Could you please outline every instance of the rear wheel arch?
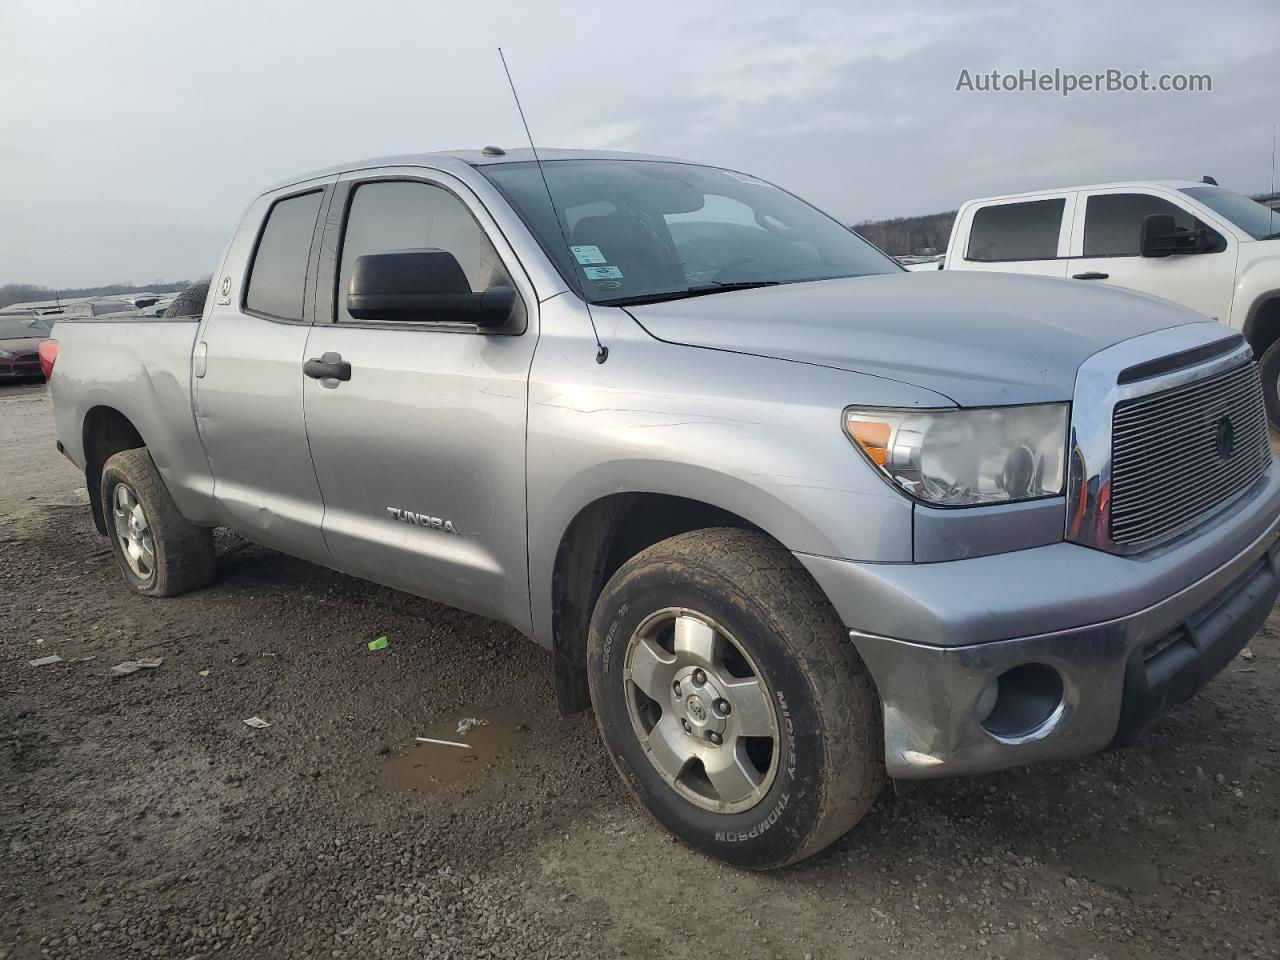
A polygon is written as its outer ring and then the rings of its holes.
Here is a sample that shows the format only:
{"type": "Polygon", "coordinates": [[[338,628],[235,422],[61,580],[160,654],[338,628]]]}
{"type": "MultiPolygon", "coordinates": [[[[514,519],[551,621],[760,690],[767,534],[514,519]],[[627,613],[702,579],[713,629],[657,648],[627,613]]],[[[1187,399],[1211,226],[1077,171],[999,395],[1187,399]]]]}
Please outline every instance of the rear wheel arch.
{"type": "Polygon", "coordinates": [[[627,561],[649,547],[675,535],[701,529],[727,527],[753,530],[777,540],[748,520],[728,510],[702,501],[668,494],[630,492],[607,495],[583,507],[570,522],[558,544],[552,578],[552,642],[557,700],[562,713],[571,714],[590,708],[586,669],[586,653],[588,630],[595,605],[608,579],[627,561]]]}
{"type": "Polygon", "coordinates": [[[84,470],[95,525],[101,535],[108,535],[108,529],[101,499],[101,479],[104,466],[111,456],[122,451],[146,447],[146,443],[135,426],[124,414],[112,407],[102,405],[91,408],[85,415],[82,427],[82,439],[85,465],[84,470]]]}

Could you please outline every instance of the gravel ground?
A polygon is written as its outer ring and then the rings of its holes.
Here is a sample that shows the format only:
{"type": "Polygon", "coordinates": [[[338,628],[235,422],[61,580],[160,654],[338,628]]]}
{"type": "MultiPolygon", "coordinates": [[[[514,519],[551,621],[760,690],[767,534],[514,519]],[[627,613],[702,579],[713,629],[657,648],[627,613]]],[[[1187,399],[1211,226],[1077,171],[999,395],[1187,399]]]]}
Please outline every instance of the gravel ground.
{"type": "Polygon", "coordinates": [[[740,873],[698,856],[670,839],[633,803],[602,753],[591,717],[560,718],[554,709],[549,656],[507,627],[358,581],[219,535],[220,579],[210,589],[169,601],[129,595],[90,519],[75,470],[53,452],[50,408],[42,386],[0,389],[0,958],[437,957],[1026,958],[1280,957],[1280,751],[1273,730],[1280,701],[1278,620],[1197,699],[1169,715],[1135,747],[1082,761],[888,790],[866,821],[826,853],[793,869],[766,875],[740,873]],[[139,657],[162,657],[160,667],[112,678],[110,665],[139,657]],[[414,744],[417,735],[470,740],[470,752],[414,744]],[[65,662],[32,668],[26,661],[53,654],[65,662]],[[458,720],[488,721],[459,736],[458,720]],[[387,649],[369,652],[367,642],[386,635],[387,649]],[[255,715],[272,725],[253,730],[242,722],[255,715]]]}

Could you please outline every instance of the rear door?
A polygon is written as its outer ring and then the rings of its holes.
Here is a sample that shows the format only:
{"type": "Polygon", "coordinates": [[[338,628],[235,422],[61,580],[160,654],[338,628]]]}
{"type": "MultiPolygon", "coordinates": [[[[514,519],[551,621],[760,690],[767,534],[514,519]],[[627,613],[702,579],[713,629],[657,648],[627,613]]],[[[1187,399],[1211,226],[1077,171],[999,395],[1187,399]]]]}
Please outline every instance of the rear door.
{"type": "Polygon", "coordinates": [[[1099,190],[1082,193],[1069,273],[1072,278],[1123,287],[1169,299],[1220,320],[1229,321],[1235,282],[1236,242],[1230,233],[1200,219],[1185,206],[1150,192],[1128,188],[1099,190]],[[1144,217],[1153,214],[1173,215],[1178,230],[1206,229],[1210,235],[1208,252],[1142,258],[1140,251],[1140,238],[1144,217]]]}
{"type": "Polygon", "coordinates": [[[329,559],[322,532],[322,502],[307,443],[303,417],[304,353],[314,302],[314,288],[308,281],[318,253],[320,218],[336,178],[261,197],[248,214],[225,259],[222,273],[214,278],[194,357],[194,393],[197,424],[214,480],[213,494],[226,524],[252,541],[307,559],[326,564],[329,559]]]}
{"type": "Polygon", "coordinates": [[[306,344],[308,358],[337,353],[350,367],[350,380],[312,379],[304,383],[307,436],[325,507],[323,532],[335,566],[346,572],[518,625],[529,625],[525,496],[525,437],[528,375],[536,339],[536,300],[518,261],[482,205],[462,182],[444,173],[426,172],[411,177],[402,168],[344,176],[330,208],[318,297],[321,312],[306,344]],[[476,293],[503,279],[520,293],[526,320],[518,332],[488,333],[471,326],[420,322],[396,323],[355,320],[345,309],[345,294],[352,264],[361,255],[417,248],[440,248],[456,256],[476,293]]]}
{"type": "Polygon", "coordinates": [[[1001,200],[977,204],[963,211],[960,235],[967,238],[964,250],[955,252],[963,260],[957,268],[972,271],[1006,272],[1056,277],[1066,277],[1068,248],[1074,205],[1074,194],[1068,192],[1013,200],[1001,200]]]}

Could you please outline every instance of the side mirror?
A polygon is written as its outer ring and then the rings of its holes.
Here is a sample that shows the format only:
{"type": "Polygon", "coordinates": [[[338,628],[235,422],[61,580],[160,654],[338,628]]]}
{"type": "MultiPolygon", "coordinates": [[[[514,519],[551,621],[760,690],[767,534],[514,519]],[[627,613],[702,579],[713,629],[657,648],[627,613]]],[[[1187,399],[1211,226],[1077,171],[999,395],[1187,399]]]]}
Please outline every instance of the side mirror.
{"type": "Polygon", "coordinates": [[[1167,214],[1150,214],[1143,219],[1140,237],[1140,252],[1143,257],[1165,257],[1176,254],[1193,254],[1209,251],[1209,233],[1203,229],[1184,231],[1177,230],[1174,216],[1167,214]]]}
{"type": "Polygon", "coordinates": [[[484,327],[502,326],[510,319],[517,304],[516,291],[510,287],[492,287],[480,293],[472,292],[466,276],[455,256],[444,250],[425,248],[364,255],[357,258],[353,267],[346,297],[347,312],[355,319],[399,322],[461,323],[484,327]]]}

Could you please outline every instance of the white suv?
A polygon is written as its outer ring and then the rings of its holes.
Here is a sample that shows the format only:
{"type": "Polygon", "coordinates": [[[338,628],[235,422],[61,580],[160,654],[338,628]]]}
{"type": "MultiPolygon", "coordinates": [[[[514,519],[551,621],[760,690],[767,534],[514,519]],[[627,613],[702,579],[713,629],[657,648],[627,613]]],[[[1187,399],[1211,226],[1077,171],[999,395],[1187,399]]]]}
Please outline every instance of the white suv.
{"type": "Polygon", "coordinates": [[[1244,332],[1260,361],[1268,412],[1273,425],[1280,426],[1280,213],[1246,197],[1206,181],[1137,181],[1058,189],[968,201],[958,211],[943,267],[947,270],[994,271],[1041,275],[1114,285],[1153,294],[1187,306],[1244,332]]]}

